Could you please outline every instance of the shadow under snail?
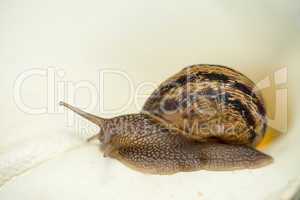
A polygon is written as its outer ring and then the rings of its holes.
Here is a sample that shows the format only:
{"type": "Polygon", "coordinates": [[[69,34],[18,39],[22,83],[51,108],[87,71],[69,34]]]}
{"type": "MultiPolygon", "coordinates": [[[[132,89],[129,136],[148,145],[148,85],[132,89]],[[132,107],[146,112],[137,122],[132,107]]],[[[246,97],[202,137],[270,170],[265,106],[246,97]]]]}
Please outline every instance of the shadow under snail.
{"type": "Polygon", "coordinates": [[[255,88],[255,84],[244,75],[230,68],[224,66],[203,64],[190,66],[185,68],[162,83],[157,88],[146,101],[140,113],[125,115],[106,119],[87,113],[63,102],[59,103],[100,127],[99,133],[88,140],[99,139],[104,151],[104,156],[109,156],[136,170],[153,174],[173,174],[177,172],[201,170],[226,170],[249,169],[265,166],[273,161],[272,157],[255,149],[256,145],[262,140],[267,128],[266,112],[263,99],[259,91],[255,88]]]}

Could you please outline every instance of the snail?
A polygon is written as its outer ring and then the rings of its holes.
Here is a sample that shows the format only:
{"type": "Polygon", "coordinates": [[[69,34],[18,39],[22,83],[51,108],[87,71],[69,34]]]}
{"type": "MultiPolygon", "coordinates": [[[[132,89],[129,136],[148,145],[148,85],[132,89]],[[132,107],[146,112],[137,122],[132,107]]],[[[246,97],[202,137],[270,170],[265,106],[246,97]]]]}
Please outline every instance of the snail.
{"type": "Polygon", "coordinates": [[[104,155],[118,160],[130,168],[146,173],[155,174],[173,174],[179,172],[184,172],[200,170],[214,170],[218,171],[259,168],[272,163],[273,158],[254,148],[263,138],[267,127],[266,110],[262,96],[252,81],[240,72],[226,66],[204,64],[188,66],[159,85],[146,101],[140,113],[124,115],[106,119],[85,112],[64,102],[59,103],[100,127],[99,133],[87,140],[99,139],[104,151],[104,155]]]}

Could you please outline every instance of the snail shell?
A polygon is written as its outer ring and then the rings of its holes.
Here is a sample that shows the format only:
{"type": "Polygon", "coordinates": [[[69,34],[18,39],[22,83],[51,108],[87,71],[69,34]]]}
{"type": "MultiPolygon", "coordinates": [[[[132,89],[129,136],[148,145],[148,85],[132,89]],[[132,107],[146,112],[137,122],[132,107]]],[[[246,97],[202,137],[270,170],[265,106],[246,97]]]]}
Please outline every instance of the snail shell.
{"type": "Polygon", "coordinates": [[[228,143],[256,145],[263,137],[267,126],[266,113],[263,99],[259,91],[255,88],[255,84],[243,74],[225,66],[209,65],[195,65],[185,68],[178,73],[168,79],[159,86],[148,99],[143,107],[143,111],[155,116],[163,119],[183,130],[186,136],[200,141],[215,140],[219,140],[228,143]]]}
{"type": "Polygon", "coordinates": [[[131,168],[144,172],[154,174],[171,174],[183,171],[193,171],[202,169],[211,170],[231,170],[262,167],[274,161],[271,157],[253,148],[262,138],[266,130],[266,114],[262,97],[259,92],[255,90],[255,84],[241,73],[227,67],[211,65],[195,65],[186,68],[168,79],[159,86],[147,100],[140,113],[119,116],[109,119],[105,119],[85,112],[68,104],[61,102],[62,105],[72,110],[100,127],[100,132],[88,140],[96,138],[100,141],[105,156],[117,159],[131,168]]]}

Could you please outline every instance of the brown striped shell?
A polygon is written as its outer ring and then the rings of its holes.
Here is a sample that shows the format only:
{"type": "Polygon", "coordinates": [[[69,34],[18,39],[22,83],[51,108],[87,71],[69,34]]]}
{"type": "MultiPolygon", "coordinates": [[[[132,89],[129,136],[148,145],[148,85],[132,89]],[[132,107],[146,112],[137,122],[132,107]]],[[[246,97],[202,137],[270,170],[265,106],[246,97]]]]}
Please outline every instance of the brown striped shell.
{"type": "Polygon", "coordinates": [[[158,117],[183,130],[183,134],[187,137],[201,141],[216,140],[228,143],[239,144],[256,145],[262,138],[266,130],[267,125],[266,114],[263,98],[253,82],[243,74],[225,66],[211,65],[194,65],[185,68],[162,83],[152,94],[147,100],[142,111],[158,117]]]}

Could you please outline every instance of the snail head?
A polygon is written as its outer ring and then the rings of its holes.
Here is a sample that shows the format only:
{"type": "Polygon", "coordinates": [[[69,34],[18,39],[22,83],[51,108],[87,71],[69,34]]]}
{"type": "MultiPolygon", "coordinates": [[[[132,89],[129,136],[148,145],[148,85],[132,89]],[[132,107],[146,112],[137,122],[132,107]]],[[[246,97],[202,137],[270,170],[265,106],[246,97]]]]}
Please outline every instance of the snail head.
{"type": "Polygon", "coordinates": [[[109,125],[111,120],[109,119],[105,119],[92,114],[86,112],[78,108],[66,103],[61,101],[59,104],[60,105],[65,107],[71,110],[75,113],[86,119],[91,122],[97,125],[100,128],[99,133],[87,139],[88,142],[93,140],[97,139],[102,143],[106,144],[107,142],[108,144],[112,135],[110,130],[109,132],[109,125]]]}

